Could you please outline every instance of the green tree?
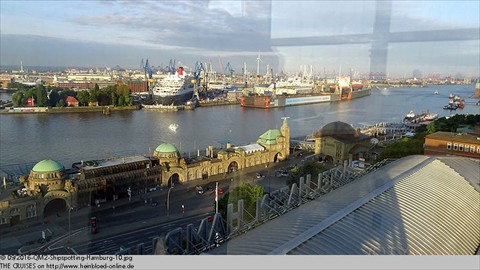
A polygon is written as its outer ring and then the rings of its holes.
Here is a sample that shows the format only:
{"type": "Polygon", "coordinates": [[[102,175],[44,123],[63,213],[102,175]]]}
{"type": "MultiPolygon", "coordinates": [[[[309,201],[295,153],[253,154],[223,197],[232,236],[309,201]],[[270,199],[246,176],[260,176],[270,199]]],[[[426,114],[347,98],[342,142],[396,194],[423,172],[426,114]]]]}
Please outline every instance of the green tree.
{"type": "Polygon", "coordinates": [[[65,100],[60,98],[57,102],[56,105],[56,107],[64,107],[66,104],[65,100]]]}
{"type": "Polygon", "coordinates": [[[133,100],[130,96],[130,90],[127,85],[120,85],[116,87],[116,93],[118,97],[118,105],[121,106],[127,106],[132,104],[133,100]]]}
{"type": "Polygon", "coordinates": [[[265,190],[261,186],[257,185],[253,186],[248,183],[241,183],[240,185],[224,195],[219,201],[219,212],[221,213],[222,217],[226,218],[227,208],[227,204],[233,204],[234,211],[238,211],[237,207],[237,203],[240,199],[244,199],[244,210],[247,212],[243,215],[246,222],[254,219],[256,215],[256,206],[257,198],[262,198],[264,194],[266,194],[265,190]]]}
{"type": "Polygon", "coordinates": [[[23,101],[25,100],[25,91],[20,90],[20,91],[15,92],[12,96],[12,101],[13,105],[19,107],[17,106],[22,106],[24,105],[23,101]]]}
{"type": "Polygon", "coordinates": [[[60,100],[60,96],[57,89],[51,89],[51,91],[49,95],[48,96],[49,98],[47,106],[55,107],[59,100],[60,100]]]}
{"type": "Polygon", "coordinates": [[[48,101],[47,94],[45,87],[42,85],[37,85],[35,89],[36,102],[35,100],[35,102],[37,107],[43,107],[47,106],[48,101]]]}
{"type": "Polygon", "coordinates": [[[298,185],[301,177],[306,177],[307,175],[311,175],[312,179],[317,179],[318,174],[321,173],[327,169],[324,166],[313,161],[307,161],[303,166],[299,166],[292,169],[287,179],[287,185],[291,186],[295,183],[298,185]]]}
{"type": "Polygon", "coordinates": [[[87,105],[87,104],[89,100],[90,93],[88,91],[82,90],[77,93],[77,98],[81,105],[83,106],[87,105]]]}
{"type": "Polygon", "coordinates": [[[427,134],[431,134],[436,132],[435,122],[431,122],[433,123],[429,123],[426,128],[427,130],[427,134]]]}
{"type": "Polygon", "coordinates": [[[411,139],[405,138],[401,141],[395,142],[391,144],[386,146],[381,152],[377,161],[380,161],[387,158],[399,158],[411,155],[423,155],[424,151],[423,147],[425,134],[422,133],[417,135],[411,139]]]}

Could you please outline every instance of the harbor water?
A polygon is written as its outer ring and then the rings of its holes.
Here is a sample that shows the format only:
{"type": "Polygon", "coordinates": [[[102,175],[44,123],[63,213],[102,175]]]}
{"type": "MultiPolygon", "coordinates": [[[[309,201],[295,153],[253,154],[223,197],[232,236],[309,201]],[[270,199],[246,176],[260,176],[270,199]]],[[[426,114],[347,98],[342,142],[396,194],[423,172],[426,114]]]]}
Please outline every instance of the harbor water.
{"type": "MultiPolygon", "coordinates": [[[[268,109],[243,108],[239,105],[207,107],[175,112],[163,112],[142,110],[134,111],[115,111],[109,116],[105,116],[101,113],[35,114],[24,114],[0,115],[0,170],[9,171],[19,168],[24,168],[44,159],[51,159],[59,161],[68,169],[72,163],[83,160],[102,159],[108,157],[135,154],[150,155],[160,143],[173,143],[183,156],[196,155],[198,149],[203,150],[209,145],[216,147],[225,146],[227,142],[236,145],[253,143],[265,130],[281,127],[283,117],[289,117],[288,121],[291,131],[291,137],[303,137],[311,134],[326,124],[335,121],[341,121],[349,123],[356,127],[361,127],[381,122],[400,122],[411,109],[418,114],[427,110],[431,113],[438,113],[440,117],[455,114],[479,114],[478,99],[471,98],[474,92],[474,85],[432,85],[422,88],[393,88],[372,90],[371,96],[347,101],[268,109]],[[453,111],[443,110],[443,106],[448,103],[448,96],[453,93],[462,97],[467,103],[464,109],[453,111]],[[168,128],[173,124],[177,126],[176,130],[168,128]]],[[[3,93],[1,99],[7,98],[3,93]]]]}

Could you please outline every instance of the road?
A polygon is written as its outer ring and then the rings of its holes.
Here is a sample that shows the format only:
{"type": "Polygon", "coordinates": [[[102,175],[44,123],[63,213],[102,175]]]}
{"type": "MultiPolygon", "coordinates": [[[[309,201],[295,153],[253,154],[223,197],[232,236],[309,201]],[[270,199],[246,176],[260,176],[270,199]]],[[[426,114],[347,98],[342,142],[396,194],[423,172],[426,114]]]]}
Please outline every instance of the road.
{"type": "MultiPolygon", "coordinates": [[[[195,226],[199,226],[200,220],[214,214],[214,191],[206,186],[214,187],[216,181],[225,193],[244,182],[261,185],[267,191],[273,191],[285,186],[286,177],[275,177],[275,170],[301,163],[301,159],[294,156],[289,161],[263,166],[259,166],[230,174],[213,176],[206,180],[200,180],[177,186],[170,190],[169,201],[169,211],[168,216],[166,204],[168,189],[156,191],[134,197],[130,201],[126,199],[115,202],[108,202],[98,207],[92,207],[71,213],[65,212],[58,217],[50,217],[48,225],[57,228],[52,241],[41,247],[41,251],[47,253],[54,249],[61,253],[94,254],[113,254],[122,248],[135,248],[139,243],[144,243],[146,255],[152,253],[152,242],[154,238],[165,234],[173,229],[186,226],[191,223],[195,226]],[[94,215],[97,219],[97,234],[89,233],[90,219],[94,215]],[[195,184],[204,186],[205,193],[200,195],[196,193],[195,184]],[[257,179],[255,174],[260,171],[265,177],[257,179]],[[185,213],[181,212],[184,205],[185,213]],[[69,230],[72,234],[68,236],[69,230]]],[[[39,228],[31,227],[30,229],[38,234],[39,228]]],[[[14,246],[6,254],[13,253],[14,246]]]]}

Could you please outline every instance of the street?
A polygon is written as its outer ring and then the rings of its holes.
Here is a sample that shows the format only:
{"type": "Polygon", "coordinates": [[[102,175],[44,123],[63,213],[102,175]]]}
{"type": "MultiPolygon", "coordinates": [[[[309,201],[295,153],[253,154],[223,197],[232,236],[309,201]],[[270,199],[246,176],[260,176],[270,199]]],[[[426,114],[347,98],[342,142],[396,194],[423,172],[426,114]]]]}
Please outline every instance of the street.
{"type": "Polygon", "coordinates": [[[259,166],[228,174],[212,176],[205,180],[198,180],[183,184],[178,184],[171,189],[165,188],[155,191],[114,202],[109,202],[87,208],[75,210],[70,213],[66,211],[56,216],[45,218],[41,224],[33,225],[21,231],[2,232],[2,239],[16,239],[8,244],[0,244],[0,253],[5,254],[16,254],[18,249],[22,247],[22,251],[34,250],[39,241],[41,231],[48,229],[53,235],[51,244],[46,243],[41,248],[47,252],[54,250],[61,253],[94,254],[113,254],[123,248],[135,248],[139,243],[144,243],[146,254],[152,254],[152,239],[178,227],[184,227],[191,223],[197,227],[202,219],[213,215],[215,198],[214,193],[215,182],[219,182],[219,187],[225,193],[245,182],[254,185],[260,185],[268,192],[273,191],[285,186],[286,177],[276,177],[275,171],[281,168],[288,167],[303,162],[293,154],[291,159],[285,162],[259,166]],[[97,233],[93,234],[90,231],[90,217],[97,217],[97,233]],[[196,185],[201,185],[205,192],[201,194],[197,194],[196,185]],[[260,179],[255,174],[259,172],[263,174],[260,179]],[[68,232],[75,232],[75,235],[68,236],[68,232]],[[62,241],[54,241],[62,235],[62,241]]]}

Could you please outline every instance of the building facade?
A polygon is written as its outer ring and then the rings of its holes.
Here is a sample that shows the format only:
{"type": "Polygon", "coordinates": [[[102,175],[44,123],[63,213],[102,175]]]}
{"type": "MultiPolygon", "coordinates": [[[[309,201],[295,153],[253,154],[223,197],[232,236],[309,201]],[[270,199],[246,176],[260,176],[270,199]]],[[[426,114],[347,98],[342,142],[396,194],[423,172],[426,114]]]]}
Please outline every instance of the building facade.
{"type": "Polygon", "coordinates": [[[206,155],[193,160],[189,160],[181,157],[173,144],[162,144],[158,146],[154,152],[153,156],[157,158],[162,168],[161,177],[162,186],[170,186],[177,182],[185,182],[198,179],[205,179],[212,175],[225,174],[246,168],[264,164],[274,163],[288,158],[290,150],[290,130],[286,119],[285,118],[280,130],[276,129],[271,129],[267,131],[259,137],[256,143],[242,146],[233,146],[229,144],[223,149],[214,149],[212,145],[207,148],[206,155]]]}
{"type": "Polygon", "coordinates": [[[106,201],[112,201],[144,193],[149,189],[181,183],[199,179],[205,179],[213,175],[224,174],[250,167],[277,162],[288,158],[290,143],[290,130],[285,118],[281,129],[270,129],[259,137],[256,143],[240,146],[227,145],[225,149],[215,149],[211,146],[207,148],[206,155],[190,159],[182,158],[173,144],[164,143],[158,146],[153,153],[153,157],[138,156],[128,156],[109,159],[83,161],[73,164],[71,169],[66,170],[62,164],[57,161],[45,160],[38,162],[27,177],[21,177],[21,185],[9,191],[5,190],[0,193],[0,226],[13,225],[30,218],[45,217],[59,212],[70,211],[77,208],[100,204],[106,201]]]}
{"type": "Polygon", "coordinates": [[[448,156],[461,156],[473,158],[480,158],[480,135],[464,133],[436,132],[437,133],[430,134],[425,137],[424,152],[425,155],[448,156]]]}
{"type": "Polygon", "coordinates": [[[340,121],[336,121],[326,125],[317,131],[314,135],[315,146],[314,147],[314,153],[324,158],[325,160],[330,161],[336,164],[342,164],[346,161],[352,162],[352,160],[356,160],[367,157],[370,144],[370,137],[361,133],[348,124],[340,121]]]}

